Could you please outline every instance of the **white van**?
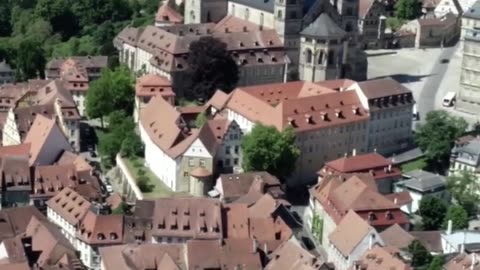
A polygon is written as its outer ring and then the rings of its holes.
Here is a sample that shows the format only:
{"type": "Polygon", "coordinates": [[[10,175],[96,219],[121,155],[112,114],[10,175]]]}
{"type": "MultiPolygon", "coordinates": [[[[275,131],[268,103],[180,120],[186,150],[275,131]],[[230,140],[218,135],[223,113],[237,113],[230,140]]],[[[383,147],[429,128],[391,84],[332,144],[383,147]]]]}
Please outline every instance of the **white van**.
{"type": "Polygon", "coordinates": [[[446,107],[450,107],[454,105],[455,103],[456,93],[454,92],[448,92],[445,96],[443,100],[443,106],[446,107]]]}

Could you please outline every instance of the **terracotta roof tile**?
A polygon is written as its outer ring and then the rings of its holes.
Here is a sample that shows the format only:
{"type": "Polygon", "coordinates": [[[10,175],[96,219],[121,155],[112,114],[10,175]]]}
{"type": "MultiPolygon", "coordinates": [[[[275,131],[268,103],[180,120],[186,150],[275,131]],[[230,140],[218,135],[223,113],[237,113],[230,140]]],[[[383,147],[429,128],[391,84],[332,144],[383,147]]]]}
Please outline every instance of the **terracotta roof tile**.
{"type": "Polygon", "coordinates": [[[195,239],[199,238],[204,239],[219,239],[222,235],[222,226],[221,207],[219,202],[215,199],[203,198],[186,197],[182,198],[167,198],[155,200],[155,204],[152,223],[152,234],[159,237],[187,237],[195,239]]]}
{"type": "Polygon", "coordinates": [[[102,245],[109,244],[107,245],[119,244],[123,242],[123,215],[98,215],[91,211],[87,211],[86,215],[83,218],[80,222],[79,227],[79,231],[77,237],[82,241],[90,245],[102,245]]]}
{"type": "Polygon", "coordinates": [[[175,108],[161,97],[154,97],[141,112],[140,122],[141,126],[149,136],[152,141],[168,155],[173,158],[175,158],[184,152],[198,136],[198,129],[187,130],[185,122],[181,119],[180,114],[175,108]]]}
{"type": "Polygon", "coordinates": [[[184,255],[186,252],[186,248],[184,244],[143,244],[139,245],[135,244],[110,246],[99,248],[99,252],[106,269],[126,270],[137,269],[166,269],[171,270],[186,269],[186,259],[184,255]]]}
{"type": "Polygon", "coordinates": [[[1,146],[0,149],[0,157],[3,156],[11,156],[9,155],[18,156],[27,156],[28,158],[30,151],[30,144],[26,143],[21,144],[6,146],[1,146]]]}
{"type": "Polygon", "coordinates": [[[72,189],[66,187],[61,191],[54,196],[49,200],[47,202],[48,207],[50,208],[59,215],[72,225],[77,226],[89,209],[92,204],[85,198],[72,189]]]}
{"type": "Polygon", "coordinates": [[[187,242],[187,253],[188,269],[233,269],[239,265],[246,269],[261,269],[262,267],[259,253],[255,247],[254,240],[250,239],[226,239],[222,241],[214,240],[191,240],[187,242]]]}
{"type": "Polygon", "coordinates": [[[372,227],[364,220],[351,209],[343,218],[333,232],[329,235],[329,239],[332,244],[340,251],[343,256],[348,257],[356,246],[370,233],[376,229],[372,227]]]}
{"type": "Polygon", "coordinates": [[[165,77],[154,74],[147,74],[137,79],[135,89],[137,97],[152,97],[158,95],[165,97],[169,97],[176,96],[172,89],[172,83],[165,77]]]}
{"type": "Polygon", "coordinates": [[[162,5],[159,8],[156,14],[155,19],[156,22],[163,22],[178,23],[182,23],[183,21],[183,16],[171,7],[170,8],[169,2],[171,1],[164,1],[162,5]]]}
{"type": "Polygon", "coordinates": [[[407,247],[415,238],[401,227],[397,224],[394,224],[382,232],[380,234],[382,239],[387,246],[393,246],[399,249],[403,249],[407,247]]]}
{"type": "Polygon", "coordinates": [[[292,239],[281,244],[271,255],[271,259],[267,265],[266,264],[265,270],[294,270],[298,269],[307,270],[318,270],[324,263],[320,259],[301,247],[299,243],[292,239]]]}
{"type": "Polygon", "coordinates": [[[480,270],[480,264],[479,260],[480,254],[474,253],[469,254],[463,253],[461,253],[454,257],[454,258],[447,262],[443,269],[448,270],[462,270],[466,269],[473,270],[480,270]]]}
{"type": "MultiPolygon", "coordinates": [[[[384,247],[376,246],[371,249],[366,251],[364,255],[360,258],[361,259],[353,264],[356,265],[360,265],[360,269],[369,270],[383,270],[387,269],[392,270],[412,270],[414,269],[400,259],[394,254],[389,253],[384,247]]],[[[355,268],[351,266],[350,270],[354,270],[355,268]]]]}
{"type": "MultiPolygon", "coordinates": [[[[60,129],[56,124],[54,120],[45,117],[41,115],[37,115],[26,137],[24,142],[30,144],[30,165],[37,164],[39,156],[44,149],[45,144],[51,133],[56,129],[58,133],[63,135],[60,129]]],[[[64,136],[61,139],[65,140],[63,144],[59,141],[57,145],[69,145],[68,149],[63,149],[66,150],[72,151],[72,149],[66,138],[64,136]]]]}
{"type": "Polygon", "coordinates": [[[31,218],[34,216],[38,219],[46,219],[44,215],[34,206],[29,206],[25,207],[21,207],[9,208],[0,210],[0,241],[4,240],[4,239],[13,237],[20,234],[24,233],[31,218]]]}
{"type": "Polygon", "coordinates": [[[408,204],[412,202],[413,200],[410,194],[411,193],[407,191],[403,191],[398,193],[393,193],[385,195],[386,198],[393,202],[400,207],[401,207],[408,204]]]}
{"type": "MultiPolygon", "coordinates": [[[[249,192],[252,185],[256,179],[261,179],[263,183],[263,190],[259,190],[260,194],[261,193],[269,192],[269,189],[280,186],[280,182],[277,178],[270,174],[266,172],[246,172],[248,173],[232,174],[222,174],[218,179],[222,189],[224,200],[228,202],[239,198],[249,192]]],[[[274,193],[272,194],[275,198],[283,196],[283,194],[278,194],[274,193]]]]}

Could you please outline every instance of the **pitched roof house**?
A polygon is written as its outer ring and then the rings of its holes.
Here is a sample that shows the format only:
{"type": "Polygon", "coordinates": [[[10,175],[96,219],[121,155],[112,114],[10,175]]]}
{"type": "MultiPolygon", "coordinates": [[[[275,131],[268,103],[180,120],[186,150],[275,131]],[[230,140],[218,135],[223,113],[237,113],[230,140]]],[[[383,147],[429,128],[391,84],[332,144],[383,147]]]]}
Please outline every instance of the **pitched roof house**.
{"type": "Polygon", "coordinates": [[[159,27],[162,26],[167,26],[173,24],[178,24],[183,23],[183,16],[176,11],[176,10],[171,7],[171,1],[167,0],[168,1],[164,1],[162,5],[160,5],[155,17],[155,26],[159,27]]]}
{"type": "Polygon", "coordinates": [[[375,182],[370,174],[355,174],[346,176],[340,175],[336,176],[334,175],[325,177],[321,182],[310,189],[311,198],[309,211],[311,211],[311,217],[305,221],[314,228],[319,221],[322,229],[318,236],[323,245],[328,245],[327,239],[347,214],[351,210],[372,226],[381,231],[394,224],[398,224],[407,229],[409,225],[409,221],[405,214],[401,211],[400,207],[378,192],[375,182]]]}
{"type": "Polygon", "coordinates": [[[45,117],[41,115],[37,115],[26,137],[24,142],[30,144],[30,158],[29,163],[31,166],[46,165],[52,164],[59,155],[64,151],[73,151],[72,147],[61,130],[56,124],[54,120],[45,117]]]}
{"type": "Polygon", "coordinates": [[[386,194],[391,193],[393,189],[393,182],[400,179],[402,175],[400,168],[394,165],[392,161],[389,160],[377,153],[367,153],[347,157],[343,157],[338,159],[327,162],[324,166],[318,173],[320,179],[328,175],[336,175],[350,173],[368,173],[373,176],[381,193],[386,194]]]}
{"type": "Polygon", "coordinates": [[[211,176],[216,172],[223,170],[230,170],[241,165],[241,154],[239,150],[242,133],[235,121],[229,121],[219,116],[209,120],[200,128],[190,126],[183,116],[182,111],[174,107],[159,96],[153,98],[141,112],[139,127],[142,140],[145,144],[145,159],[147,165],[160,164],[151,167],[152,172],[174,191],[183,191],[198,195],[203,195],[213,188],[213,180],[211,176]]]}
{"type": "Polygon", "coordinates": [[[335,269],[345,270],[352,266],[367,250],[372,249],[375,244],[383,245],[383,241],[377,231],[366,221],[352,210],[350,210],[343,218],[342,220],[335,229],[329,236],[328,256],[329,260],[335,265],[335,269]]]}

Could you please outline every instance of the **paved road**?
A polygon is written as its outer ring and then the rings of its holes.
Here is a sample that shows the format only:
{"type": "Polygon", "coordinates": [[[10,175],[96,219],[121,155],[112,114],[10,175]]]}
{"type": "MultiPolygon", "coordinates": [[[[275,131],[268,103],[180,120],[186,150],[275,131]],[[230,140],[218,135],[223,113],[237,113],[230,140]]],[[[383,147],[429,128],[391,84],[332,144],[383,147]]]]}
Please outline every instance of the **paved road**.
{"type": "MultiPolygon", "coordinates": [[[[442,64],[440,59],[451,59],[456,50],[457,44],[456,46],[443,49],[438,59],[434,59],[435,63],[430,73],[431,75],[426,80],[420,93],[419,98],[417,101],[417,106],[420,113],[420,119],[419,123],[422,123],[424,121],[426,113],[435,109],[435,100],[442,97],[437,97],[437,93],[443,78],[444,77],[448,67],[448,64],[442,64]]],[[[429,61],[428,58],[424,60],[429,61]]]]}

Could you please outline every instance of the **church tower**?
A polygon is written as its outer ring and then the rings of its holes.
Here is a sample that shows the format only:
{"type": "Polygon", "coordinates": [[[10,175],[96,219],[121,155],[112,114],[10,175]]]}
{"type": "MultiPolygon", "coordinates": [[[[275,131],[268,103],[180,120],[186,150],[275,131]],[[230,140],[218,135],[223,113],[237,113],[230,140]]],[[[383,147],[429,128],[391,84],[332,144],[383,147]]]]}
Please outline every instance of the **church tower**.
{"type": "Polygon", "coordinates": [[[275,29],[284,43],[285,48],[290,59],[293,65],[298,65],[298,52],[300,40],[299,34],[301,30],[302,26],[303,12],[303,0],[275,0],[274,7],[274,13],[275,29]]]}
{"type": "Polygon", "coordinates": [[[301,32],[301,39],[299,65],[299,75],[301,80],[313,82],[326,80],[343,78],[346,75],[344,70],[347,63],[348,49],[348,34],[334,22],[327,13],[322,13],[317,19],[301,32]]]}
{"type": "Polygon", "coordinates": [[[185,24],[195,24],[213,22],[217,22],[224,18],[227,14],[228,0],[185,0],[184,19],[185,24]]]}

